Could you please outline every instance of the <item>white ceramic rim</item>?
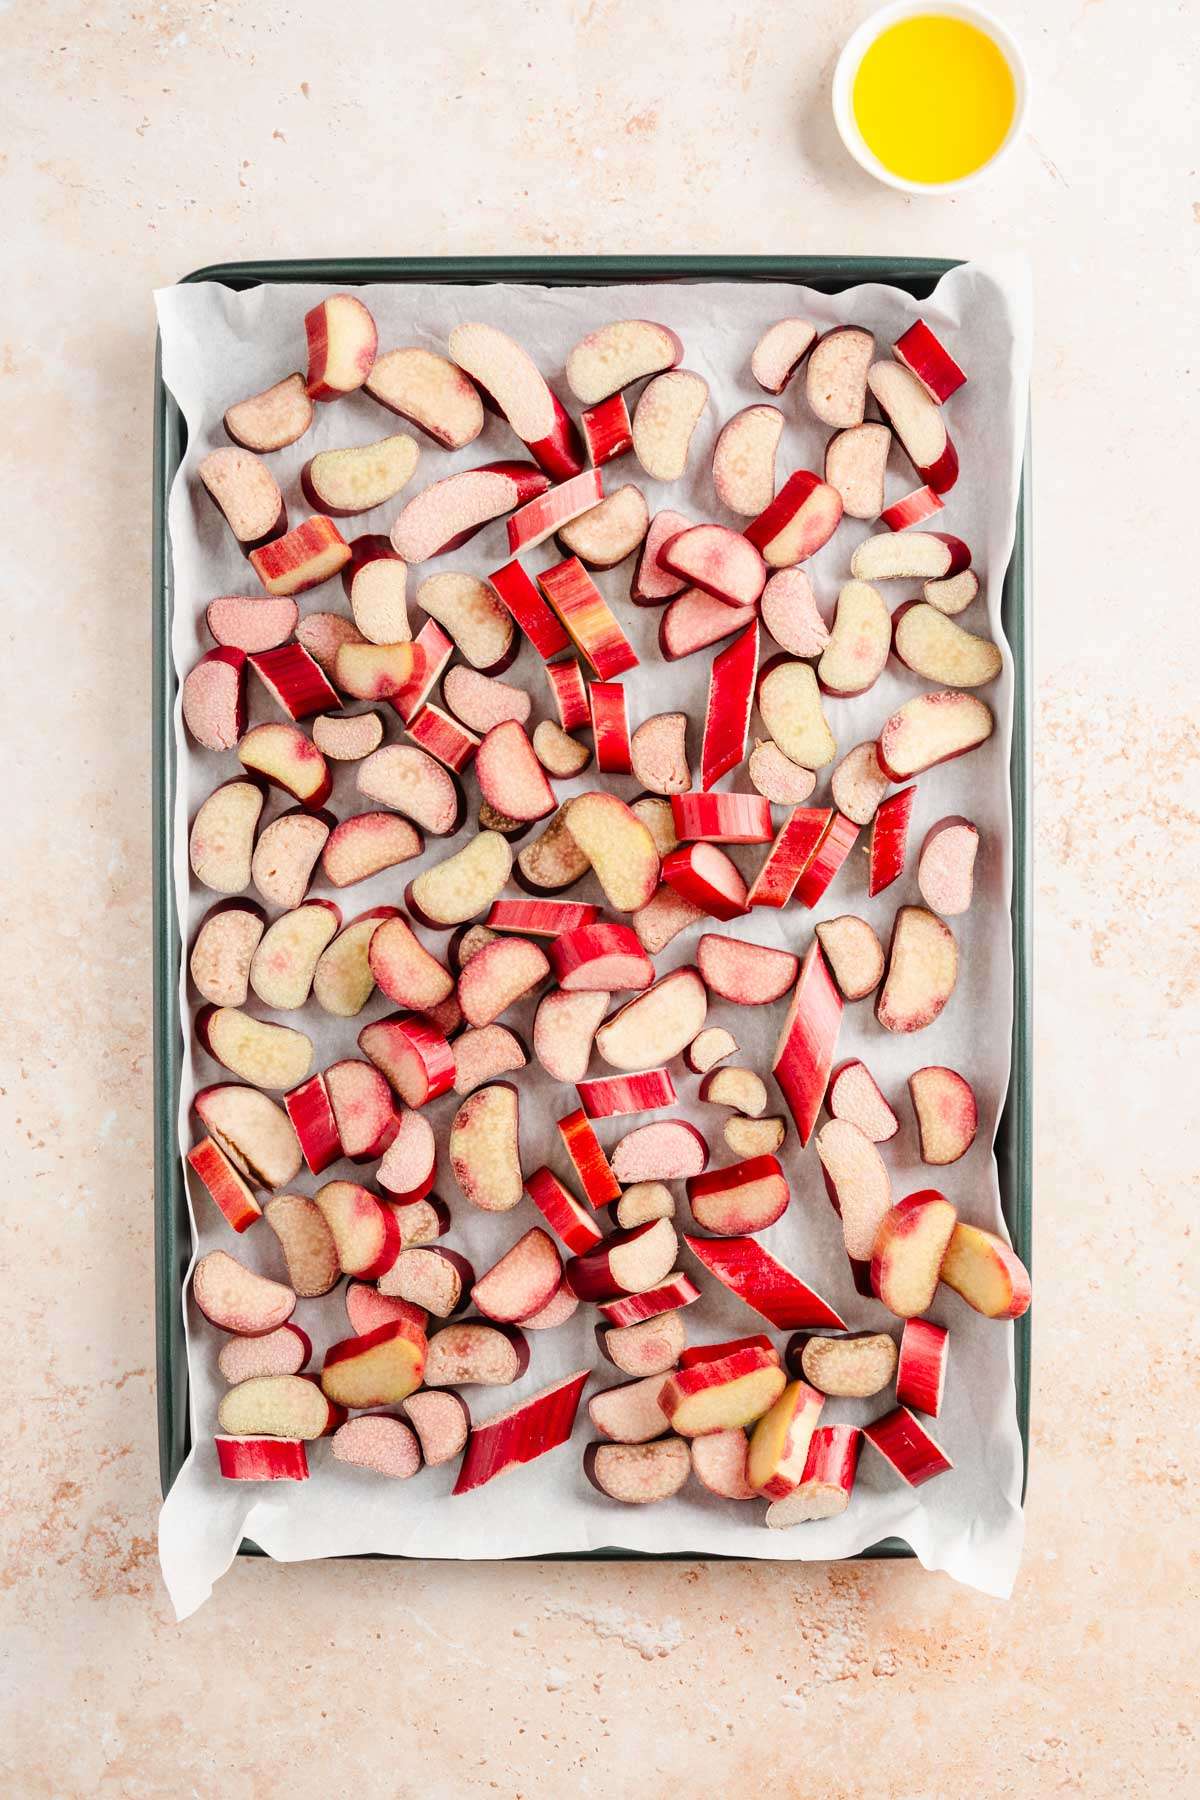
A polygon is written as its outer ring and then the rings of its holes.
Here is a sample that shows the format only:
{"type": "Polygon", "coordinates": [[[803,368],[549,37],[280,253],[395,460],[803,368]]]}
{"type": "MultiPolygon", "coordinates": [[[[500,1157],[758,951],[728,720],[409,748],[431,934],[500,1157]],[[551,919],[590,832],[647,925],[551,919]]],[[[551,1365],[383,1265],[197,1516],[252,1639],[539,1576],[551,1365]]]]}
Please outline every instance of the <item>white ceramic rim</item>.
{"type": "Polygon", "coordinates": [[[1030,77],[1023,53],[1005,25],[985,8],[957,0],[894,0],[869,16],[848,39],[835,66],[832,87],[832,106],[836,125],[844,146],[865,171],[892,188],[911,194],[936,196],[958,193],[989,175],[1009,153],[1022,131],[1029,104],[1030,77]],[[881,32],[901,20],[921,16],[944,16],[973,24],[993,40],[1006,59],[1012,73],[1015,91],[1014,114],[1007,134],[995,153],[979,168],[955,180],[938,183],[921,183],[898,175],[887,168],[867,145],[855,121],[852,99],[854,81],[865,54],[881,32]]]}

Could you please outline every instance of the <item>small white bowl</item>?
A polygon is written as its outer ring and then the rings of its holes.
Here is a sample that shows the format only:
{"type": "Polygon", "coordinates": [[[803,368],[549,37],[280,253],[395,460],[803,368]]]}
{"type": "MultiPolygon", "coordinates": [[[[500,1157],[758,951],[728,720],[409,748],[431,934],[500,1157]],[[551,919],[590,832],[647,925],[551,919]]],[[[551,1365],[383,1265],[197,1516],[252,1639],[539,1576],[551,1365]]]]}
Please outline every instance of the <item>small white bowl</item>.
{"type": "Polygon", "coordinates": [[[1030,78],[1022,51],[1004,24],[984,8],[954,0],[894,0],[867,18],[849,38],[839,57],[833,76],[832,99],[835,122],[845,147],[864,170],[891,187],[912,195],[952,195],[974,184],[993,171],[1012,148],[1023,128],[1029,102],[1030,78]],[[994,154],[979,168],[951,182],[927,183],[910,180],[889,170],[869,148],[858,127],[853,110],[853,88],[858,69],[868,49],[884,30],[903,20],[920,16],[939,16],[958,19],[977,27],[997,45],[1009,66],[1015,89],[1013,118],[1005,138],[994,154]]]}

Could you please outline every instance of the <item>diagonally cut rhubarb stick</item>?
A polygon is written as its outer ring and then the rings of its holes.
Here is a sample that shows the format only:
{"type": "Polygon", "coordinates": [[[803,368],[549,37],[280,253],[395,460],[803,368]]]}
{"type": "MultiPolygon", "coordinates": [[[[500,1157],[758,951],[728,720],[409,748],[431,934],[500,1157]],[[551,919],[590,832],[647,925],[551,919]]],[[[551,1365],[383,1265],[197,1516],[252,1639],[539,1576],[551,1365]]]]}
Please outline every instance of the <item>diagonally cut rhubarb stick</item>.
{"type": "Polygon", "coordinates": [[[955,1467],[941,1447],[906,1407],[898,1406],[893,1411],[863,1427],[863,1435],[910,1487],[915,1487],[955,1467]]]}
{"type": "Polygon", "coordinates": [[[452,1494],[458,1495],[471,1491],[513,1468],[532,1461],[567,1441],[571,1435],[581,1394],[591,1372],[587,1368],[568,1375],[550,1387],[472,1429],[452,1494]]]}
{"type": "Polygon", "coordinates": [[[571,641],[562,624],[551,610],[518,560],[514,559],[490,575],[488,579],[515,622],[545,662],[570,646],[571,641]]]}
{"type": "Polygon", "coordinates": [[[756,618],[735,641],[715,657],[710,673],[701,761],[701,786],[707,791],[730,769],[738,767],[744,758],[758,662],[758,623],[756,618]]]}
{"type": "Polygon", "coordinates": [[[802,1145],[806,1146],[811,1138],[828,1085],[844,1005],[818,944],[815,940],[806,952],[773,1058],[772,1070],[798,1130],[802,1145]]]}
{"type": "Polygon", "coordinates": [[[896,1396],[899,1403],[934,1417],[939,1415],[943,1396],[947,1364],[949,1335],[947,1330],[923,1318],[907,1318],[902,1332],[896,1376],[896,1396]]]}
{"type": "Polygon", "coordinates": [[[763,906],[778,908],[786,906],[801,878],[813,860],[832,825],[835,815],[832,808],[795,807],[782,826],[749,891],[747,907],[763,906]]]}
{"type": "Polygon", "coordinates": [[[599,590],[577,557],[571,556],[538,576],[540,585],[566,630],[598,680],[607,681],[638,665],[639,660],[599,590]]]}
{"type": "Polygon", "coordinates": [[[603,478],[597,469],[593,468],[582,472],[539,495],[507,518],[508,548],[514,554],[530,550],[542,544],[558,530],[594,507],[604,498],[603,478]]]}
{"type": "Polygon", "coordinates": [[[410,725],[427,701],[444,672],[454,652],[454,643],[430,617],[412,642],[415,655],[412,675],[397,692],[389,696],[392,705],[406,725],[410,725]]]}
{"type": "Polygon", "coordinates": [[[598,1209],[619,1198],[621,1189],[604,1152],[582,1108],[557,1121],[557,1127],[586,1198],[594,1209],[598,1209]]]}
{"type": "Polygon", "coordinates": [[[577,1083],[577,1091],[585,1112],[589,1118],[615,1117],[662,1109],[675,1103],[677,1095],[668,1069],[659,1068],[626,1076],[602,1077],[577,1083]]]}
{"type": "Polygon", "coordinates": [[[605,1321],[616,1328],[623,1328],[678,1310],[700,1299],[700,1291],[685,1273],[677,1270],[658,1286],[640,1293],[623,1295],[611,1301],[601,1303],[598,1309],[605,1321]]]}
{"type": "Polygon", "coordinates": [[[759,794],[733,793],[685,793],[671,795],[672,816],[676,832],[681,841],[701,841],[738,844],[770,843],[774,835],[769,802],[759,794]]]}
{"type": "Polygon", "coordinates": [[[710,1239],[684,1233],[684,1240],[692,1252],[721,1283],[780,1330],[821,1328],[842,1331],[848,1328],[843,1320],[827,1302],[751,1236],[710,1239]]]}
{"type": "Polygon", "coordinates": [[[873,897],[883,891],[904,873],[908,830],[916,795],[916,785],[911,785],[889,796],[881,802],[872,822],[869,844],[869,896],[873,897]]]}
{"type": "Polygon", "coordinates": [[[832,823],[798,882],[794,894],[797,903],[810,908],[816,906],[834,879],[858,838],[859,828],[839,813],[835,813],[832,823]]]}

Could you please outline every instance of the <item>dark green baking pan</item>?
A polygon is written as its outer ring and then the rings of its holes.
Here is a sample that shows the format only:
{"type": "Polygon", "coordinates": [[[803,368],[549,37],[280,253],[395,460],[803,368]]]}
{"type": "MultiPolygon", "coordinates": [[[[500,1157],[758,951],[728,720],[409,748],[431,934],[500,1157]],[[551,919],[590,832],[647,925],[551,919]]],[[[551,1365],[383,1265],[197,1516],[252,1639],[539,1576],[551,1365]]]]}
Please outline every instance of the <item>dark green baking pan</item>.
{"type": "MultiPolygon", "coordinates": [[[[175,680],[170,648],[173,584],[167,525],[168,494],[186,448],[186,426],[162,379],[160,354],[156,353],[155,390],[153,589],[153,797],[156,1307],[158,1421],[161,1483],[165,1496],[191,1448],[182,1293],[190,1252],[190,1229],[175,1125],[180,1091],[182,1029],[177,1000],[181,945],[171,881],[172,813],[176,771],[172,721],[175,680]]],[[[649,257],[379,258],[230,263],[197,270],[183,280],[217,282],[237,291],[263,283],[318,283],[333,288],[383,282],[434,282],[469,285],[504,281],[566,286],[669,281],[773,281],[802,284],[830,294],[868,281],[896,286],[920,299],[957,260],[812,257],[653,256],[649,257]]],[[[1032,1082],[1031,1055],[1032,871],[1029,719],[1031,466],[1027,441],[1013,551],[1003,584],[1002,619],[1016,668],[1011,764],[1014,879],[1013,903],[1014,997],[1012,1079],[996,1142],[1002,1208],[1018,1254],[1031,1267],[1032,1205],[1032,1082]]],[[[1015,1322],[1016,1401],[1027,1476],[1030,1379],[1030,1315],[1015,1322]]],[[[609,1548],[539,1560],[704,1560],[683,1550],[662,1558],[609,1548]]],[[[912,1557],[908,1544],[890,1537],[860,1553],[869,1558],[912,1557]]],[[[241,1554],[263,1554],[247,1540],[241,1554]]]]}

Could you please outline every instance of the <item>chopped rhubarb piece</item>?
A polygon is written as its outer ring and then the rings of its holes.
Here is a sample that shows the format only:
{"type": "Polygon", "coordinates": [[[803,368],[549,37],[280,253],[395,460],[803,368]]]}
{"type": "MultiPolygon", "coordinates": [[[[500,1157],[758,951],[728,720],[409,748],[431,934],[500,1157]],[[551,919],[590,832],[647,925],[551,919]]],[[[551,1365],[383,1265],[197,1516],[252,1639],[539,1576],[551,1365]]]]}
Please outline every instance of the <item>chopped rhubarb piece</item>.
{"type": "Polygon", "coordinates": [[[958,455],[941,411],[923,382],[899,362],[880,362],[871,365],[867,375],[868,386],[886,422],[890,424],[900,445],[921,480],[940,495],[954,487],[959,473],[958,455]]]}
{"type": "Polygon", "coordinates": [[[922,1162],[942,1166],[958,1161],[972,1145],[978,1128],[978,1105],[970,1084],[955,1071],[947,1067],[935,1065],[916,1070],[908,1079],[908,1088],[917,1122],[922,1162]]]}
{"type": "Polygon", "coordinates": [[[305,1442],[299,1439],[259,1436],[240,1436],[217,1434],[213,1440],[217,1453],[219,1472],[224,1479],[248,1481],[308,1480],[309,1474],[305,1442]]]}
{"type": "Polygon", "coordinates": [[[215,751],[233,749],[246,728],[247,718],[245,683],[246,656],[240,649],[220,646],[204,654],[185,678],[182,691],[182,712],[185,725],[192,738],[204,748],[215,751]]]}
{"type": "Polygon", "coordinates": [[[557,1121],[558,1130],[587,1200],[594,1209],[598,1209],[619,1198],[621,1187],[597,1138],[583,1110],[579,1109],[557,1121]]]}
{"type": "Polygon", "coordinates": [[[784,417],[777,407],[760,404],[745,408],[732,417],[722,429],[714,448],[712,468],[714,489],[719,500],[733,512],[750,517],[758,515],[771,500],[775,490],[776,454],[784,426],[784,417]]]}
{"type": "Polygon", "coordinates": [[[896,532],[921,524],[944,508],[944,502],[930,487],[923,485],[882,509],[879,514],[880,521],[891,531],[896,532]]]}
{"type": "Polygon", "coordinates": [[[507,518],[508,547],[512,554],[531,550],[543,543],[558,530],[594,507],[604,498],[603,478],[596,468],[590,468],[548,490],[507,518]]]}
{"type": "Polygon", "coordinates": [[[901,1406],[913,1408],[933,1418],[939,1415],[944,1392],[948,1353],[949,1331],[926,1319],[909,1317],[906,1321],[902,1333],[896,1375],[896,1398],[901,1406]]]}
{"type": "Polygon", "coordinates": [[[366,1025],[358,1036],[359,1048],[380,1070],[403,1102],[409,1107],[420,1107],[450,1088],[454,1080],[454,1054],[443,1033],[422,1016],[414,1013],[398,1013],[366,1025]]]}
{"type": "Polygon", "coordinates": [[[689,527],[665,543],[658,555],[661,565],[693,586],[732,606],[743,607],[756,605],[766,583],[767,569],[759,552],[742,534],[724,526],[706,524],[689,527]]]}
{"type": "Polygon", "coordinates": [[[599,1304],[599,1312],[609,1325],[622,1329],[674,1312],[700,1299],[700,1291],[685,1273],[676,1270],[658,1287],[599,1304]]]}
{"type": "Polygon", "coordinates": [[[899,1121],[866,1066],[859,1059],[850,1059],[838,1066],[831,1075],[826,1103],[831,1119],[845,1121],[853,1125],[874,1144],[888,1141],[899,1132],[899,1121]]]}
{"type": "Polygon", "coordinates": [[[472,1429],[453,1492],[457,1495],[471,1491],[513,1468],[532,1461],[567,1441],[573,1429],[579,1401],[591,1371],[584,1368],[472,1429]]]}
{"type": "Polygon", "coordinates": [[[638,665],[638,659],[602,595],[576,556],[568,558],[538,576],[542,589],[581,654],[598,680],[606,681],[638,665]]]}
{"type": "Polygon", "coordinates": [[[747,907],[765,906],[778,909],[786,905],[829,832],[835,816],[832,809],[795,807],[782,826],[749,891],[747,899],[747,907]]]}
{"type": "Polygon", "coordinates": [[[556,938],[550,948],[551,962],[560,987],[564,992],[595,991],[609,993],[627,989],[645,989],[654,981],[654,968],[631,927],[614,922],[599,921],[586,923],[556,938]]]}
{"type": "Polygon", "coordinates": [[[533,1047],[537,1061],[554,1081],[575,1082],[586,1074],[596,1029],[608,1005],[608,993],[602,992],[564,993],[555,989],[541,998],[533,1023],[533,1047]]]}
{"type": "Polygon", "coordinates": [[[933,400],[940,405],[967,381],[967,376],[929,326],[919,318],[892,345],[892,356],[913,375],[933,400]]]}
{"type": "Polygon", "coordinates": [[[633,925],[639,940],[648,955],[655,956],[681,932],[705,916],[702,910],[664,884],[656,892],[646,904],[633,915],[633,925]]]}
{"type": "Polygon", "coordinates": [[[790,1188],[781,1166],[772,1154],[742,1160],[737,1163],[690,1178],[687,1183],[688,1200],[696,1224],[715,1235],[725,1237],[753,1234],[764,1230],[780,1219],[790,1203],[790,1188]]]}
{"type": "Polygon", "coordinates": [[[576,902],[560,902],[538,899],[518,900],[500,899],[494,901],[485,923],[487,928],[495,932],[507,932],[534,937],[558,938],[592,925],[596,919],[598,910],[593,904],[576,902]]]}
{"type": "Polygon", "coordinates": [[[642,391],[633,414],[634,450],[642,467],[651,478],[664,482],[673,482],[684,474],[693,433],[708,403],[709,391],[707,382],[695,372],[673,367],[652,379],[642,391]]]}
{"type": "Polygon", "coordinates": [[[808,320],[797,317],[789,317],[779,321],[768,328],[759,339],[751,358],[751,372],[756,382],[767,392],[778,395],[784,391],[817,340],[817,327],[808,320]]]}
{"type": "Polygon", "coordinates": [[[512,1324],[483,1324],[473,1321],[443,1325],[430,1340],[424,1379],[427,1386],[440,1388],[463,1385],[510,1385],[524,1374],[529,1362],[529,1348],[523,1332],[512,1324]]]}
{"type": "Polygon", "coordinates": [[[674,1229],[669,1220],[659,1219],[646,1222],[629,1230],[614,1232],[583,1253],[572,1258],[565,1267],[564,1276],[572,1290],[581,1301],[609,1302],[625,1294],[635,1294],[650,1290],[663,1280],[672,1267],[678,1246],[674,1229]]]}
{"type": "Polygon", "coordinates": [[[681,1179],[701,1173],[708,1162],[708,1146],[703,1136],[695,1126],[684,1120],[674,1119],[640,1126],[620,1141],[613,1152],[612,1163],[613,1171],[621,1185],[650,1180],[667,1181],[681,1179]]]}
{"type": "Polygon", "coordinates": [[[513,1324],[540,1311],[552,1298],[563,1277],[562,1260],[549,1235],[538,1226],[523,1235],[472,1287],[471,1296],[478,1310],[486,1317],[502,1324],[513,1324]]]}
{"type": "Polygon", "coordinates": [[[319,1174],[343,1155],[341,1140],[324,1076],[316,1073],[284,1096],[284,1107],[293,1126],[308,1168],[313,1175],[319,1174]]]}
{"type": "Polygon", "coordinates": [[[232,1229],[239,1233],[243,1232],[261,1216],[262,1210],[244,1179],[214,1140],[207,1136],[188,1151],[186,1160],[232,1229]]]}
{"type": "Polygon", "coordinates": [[[638,727],[630,741],[630,771],[652,795],[668,795],[684,793],[691,789],[691,773],[687,755],[686,740],[688,720],[685,712],[654,715],[638,727]]]}
{"type": "Polygon", "coordinates": [[[879,516],[884,502],[885,474],[892,438],[890,427],[876,422],[867,422],[846,428],[831,438],[826,446],[824,468],[825,479],[841,493],[845,516],[871,521],[879,516]]]}
{"type": "Polygon", "coordinates": [[[753,607],[734,607],[694,588],[689,588],[667,606],[660,621],[658,640],[659,651],[664,660],[673,661],[695,653],[755,623],[757,613],[753,607]]]}
{"type": "Polygon", "coordinates": [[[623,393],[617,393],[587,409],[581,415],[581,423],[585,440],[593,466],[597,468],[625,454],[632,448],[633,440],[629,413],[623,393]]]}
{"type": "Polygon", "coordinates": [[[446,767],[458,774],[471,762],[482,740],[433,703],[426,703],[408,725],[407,735],[446,767]]]}
{"type": "Polygon", "coordinates": [[[915,1487],[955,1467],[943,1450],[906,1407],[898,1406],[892,1412],[862,1428],[864,1437],[885,1459],[908,1486],[915,1487]]]}
{"type": "Polygon", "coordinates": [[[519,561],[513,560],[491,574],[488,579],[516,624],[529,640],[538,654],[546,662],[570,645],[571,640],[559,619],[546,603],[519,561]]]}
{"type": "Polygon", "coordinates": [[[883,974],[884,958],[882,946],[874,930],[866,921],[850,913],[816,924],[816,933],[843,999],[854,1001],[864,998],[875,990],[883,974]]]}
{"type": "Polygon", "coordinates": [[[476,439],[484,425],[484,410],[479,394],[470,380],[451,361],[424,348],[406,347],[392,350],[377,357],[365,384],[367,394],[388,410],[408,420],[445,448],[459,449],[476,439]]]}
{"type": "Polygon", "coordinates": [[[576,427],[524,348],[499,328],[486,323],[464,322],[452,328],[447,345],[451,359],[465,371],[546,472],[554,481],[566,481],[583,469],[583,446],[576,427]]]}
{"type": "Polygon", "coordinates": [[[915,784],[888,796],[880,803],[872,823],[869,844],[869,896],[873,897],[883,891],[904,873],[908,830],[916,795],[915,784]]]}
{"type": "Polygon", "coordinates": [[[511,615],[500,603],[488,582],[460,571],[445,571],[425,578],[417,594],[417,604],[448,633],[457,648],[471,667],[486,675],[499,674],[512,663],[520,647],[511,615]]]}
{"type": "Polygon", "coordinates": [[[521,688],[483,673],[464,664],[457,664],[446,671],[441,694],[445,703],[463,725],[480,736],[496,724],[510,719],[525,724],[531,711],[531,696],[521,688]]]}
{"type": "Polygon", "coordinates": [[[596,1048],[605,1062],[622,1071],[631,1072],[666,1064],[686,1048],[704,1023],[707,1010],[707,990],[696,968],[685,966],[671,972],[610,1016],[597,1033],[596,1048]]]}
{"type": "Polygon", "coordinates": [[[293,597],[322,583],[337,573],[350,561],[352,551],[331,518],[319,514],[302,522],[284,535],[250,552],[249,560],[267,592],[276,596],[293,597]]]}
{"type": "Polygon", "coordinates": [[[615,567],[636,551],[646,534],[649,522],[649,509],[640,488],[628,482],[557,533],[558,544],[564,552],[575,555],[589,568],[607,570],[615,567]]]}
{"type": "Polygon", "coordinates": [[[769,1528],[784,1528],[800,1523],[839,1516],[848,1507],[855,1480],[862,1433],[859,1427],[846,1425],[820,1426],[813,1431],[800,1483],[784,1498],[776,1500],[768,1507],[765,1522],[769,1528]]]}
{"type": "Polygon", "coordinates": [[[957,814],[943,819],[933,826],[926,835],[918,860],[917,880],[922,897],[931,910],[947,916],[961,914],[969,909],[973,891],[974,868],[979,846],[979,831],[970,821],[957,814]]]}
{"type": "Polygon", "coordinates": [[[725,1028],[709,1027],[699,1032],[685,1050],[685,1062],[694,1073],[705,1074],[738,1050],[738,1043],[725,1028]]]}
{"type": "Polygon", "coordinates": [[[772,1070],[795,1123],[803,1146],[810,1141],[828,1084],[844,1005],[828,970],[818,943],[814,941],[805,955],[795,989],[772,1059],[772,1070]]]}
{"type": "Polygon", "coordinates": [[[890,781],[904,780],[934,766],[966,754],[991,737],[996,722],[990,708],[975,696],[955,690],[920,694],[900,707],[884,724],[875,750],[881,770],[890,781]]]}
{"type": "Polygon", "coordinates": [[[411,565],[460,547],[474,537],[483,526],[546,491],[548,479],[533,463],[503,460],[443,477],[406,502],[391,529],[390,541],[397,554],[411,565]]]}
{"type": "Polygon", "coordinates": [[[397,692],[388,696],[393,706],[406,725],[410,724],[425,704],[453,655],[454,645],[435,620],[429,617],[413,642],[415,657],[413,671],[397,692]]]}
{"type": "Polygon", "coordinates": [[[770,842],[774,834],[769,803],[760,796],[741,793],[699,794],[673,794],[671,802],[675,828],[680,841],[703,841],[715,843],[747,844],[770,842]]]}
{"type": "Polygon", "coordinates": [[[632,772],[629,722],[626,690],[619,681],[594,682],[589,689],[589,703],[598,772],[628,774],[632,772]]]}
{"type": "Polygon", "coordinates": [[[677,1096],[669,1071],[661,1068],[632,1075],[596,1078],[577,1083],[577,1091],[585,1112],[589,1118],[620,1116],[662,1109],[675,1103],[677,1096]]]}
{"type": "Polygon", "coordinates": [[[402,1403],[419,1441],[426,1467],[435,1467],[453,1459],[464,1447],[470,1427],[470,1419],[465,1403],[453,1390],[420,1390],[402,1403]]]}
{"type": "Polygon", "coordinates": [[[842,1331],[847,1329],[845,1322],[820,1296],[751,1237],[711,1239],[685,1234],[684,1241],[702,1264],[730,1290],[779,1330],[823,1328],[842,1331]]]}
{"type": "Polygon", "coordinates": [[[555,703],[562,732],[569,733],[589,724],[590,716],[587,686],[578,662],[572,657],[559,662],[546,664],[546,675],[555,703]]]}
{"type": "Polygon", "coordinates": [[[794,896],[798,904],[811,908],[818,904],[857,841],[859,828],[836,811],[830,827],[820,842],[815,853],[800,878],[794,891],[794,896]]]}
{"type": "Polygon", "coordinates": [[[673,851],[662,861],[662,880],[685,899],[713,918],[724,921],[740,916],[747,910],[748,896],[745,883],[736,866],[724,852],[710,843],[693,843],[673,851]]]}
{"type": "Polygon", "coordinates": [[[675,367],[683,356],[683,345],[678,336],[666,327],[641,318],[611,322],[584,336],[569,353],[566,365],[567,382],[577,398],[588,404],[599,402],[644,377],[675,367]]]}
{"type": "Polygon", "coordinates": [[[687,579],[670,572],[660,560],[660,552],[671,540],[690,527],[692,521],[676,511],[666,509],[655,515],[647,531],[631,585],[630,597],[635,604],[658,606],[682,592],[688,585],[687,579]]]}
{"type": "Polygon", "coordinates": [[[661,865],[659,854],[648,826],[623,801],[610,792],[591,791],[578,796],[568,803],[565,814],[568,832],[590,864],[611,908],[619,912],[634,912],[648,901],[658,885],[661,865]]]}
{"type": "MultiPolygon", "coordinates": [[[[297,628],[298,607],[292,599],[260,595],[225,595],[217,597],[208,604],[204,615],[207,629],[217,645],[237,649],[247,654],[273,648],[285,642],[297,628]]],[[[962,610],[944,606],[943,610],[962,610]]]]}
{"type": "Polygon", "coordinates": [[[806,560],[824,545],[833,535],[842,518],[843,504],[839,491],[809,470],[794,471],[768,506],[744,528],[744,535],[759,552],[770,570],[790,567],[806,560]]]}
{"type": "Polygon", "coordinates": [[[585,1211],[581,1204],[548,1168],[542,1166],[525,1179],[526,1191],[549,1225],[572,1255],[579,1255],[591,1249],[602,1241],[603,1234],[594,1217],[585,1211]]]}
{"type": "Polygon", "coordinates": [[[775,1002],[795,984],[800,960],[791,952],[718,934],[704,934],[697,945],[697,966],[709,993],[739,1005],[761,1005],[775,1002]]]}
{"type": "Polygon", "coordinates": [[[710,672],[701,760],[701,787],[707,791],[728,771],[739,766],[745,755],[747,734],[753,701],[758,658],[759,631],[756,620],[730,645],[715,657],[710,672]]]}
{"type": "Polygon", "coordinates": [[[550,965],[541,947],[523,937],[499,937],[474,956],[460,974],[458,982],[458,999],[468,1023],[477,1029],[490,1024],[511,1006],[539,985],[550,974],[550,965]]]}

